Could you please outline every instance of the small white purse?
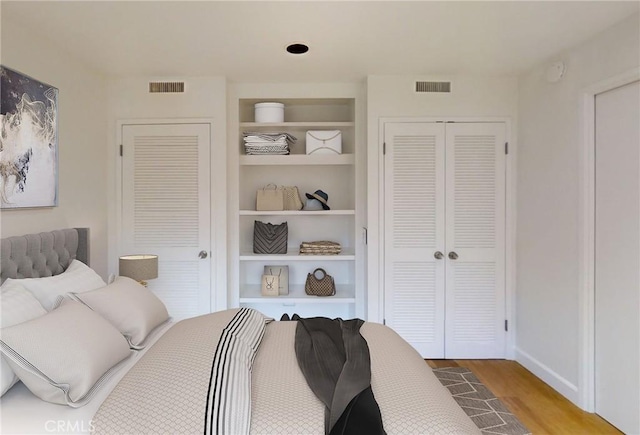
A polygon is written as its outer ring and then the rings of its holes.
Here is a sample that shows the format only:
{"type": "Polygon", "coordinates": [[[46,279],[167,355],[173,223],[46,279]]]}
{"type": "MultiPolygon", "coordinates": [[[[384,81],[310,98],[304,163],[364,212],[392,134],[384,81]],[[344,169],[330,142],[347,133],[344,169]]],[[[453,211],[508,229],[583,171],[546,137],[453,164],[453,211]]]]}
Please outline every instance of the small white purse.
{"type": "Polygon", "coordinates": [[[315,131],[307,131],[306,136],[306,154],[342,154],[342,135],[340,130],[317,130],[315,131]]]}

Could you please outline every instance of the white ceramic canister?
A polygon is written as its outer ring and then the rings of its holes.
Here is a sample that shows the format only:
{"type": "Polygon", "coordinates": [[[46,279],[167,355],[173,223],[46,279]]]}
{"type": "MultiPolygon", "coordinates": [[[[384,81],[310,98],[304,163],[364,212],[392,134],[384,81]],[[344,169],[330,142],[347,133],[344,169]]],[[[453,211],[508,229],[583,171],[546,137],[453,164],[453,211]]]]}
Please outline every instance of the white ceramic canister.
{"type": "Polygon", "coordinates": [[[284,104],[275,102],[264,102],[262,103],[255,103],[254,110],[255,122],[260,123],[273,123],[284,122],[284,104]]]}

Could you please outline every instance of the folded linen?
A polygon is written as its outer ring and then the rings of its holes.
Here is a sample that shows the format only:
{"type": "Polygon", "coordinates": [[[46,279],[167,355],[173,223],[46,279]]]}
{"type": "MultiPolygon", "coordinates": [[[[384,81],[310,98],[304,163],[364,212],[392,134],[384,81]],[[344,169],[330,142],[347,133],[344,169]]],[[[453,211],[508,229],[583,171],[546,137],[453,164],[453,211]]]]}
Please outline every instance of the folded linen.
{"type": "Polygon", "coordinates": [[[341,247],[340,243],[329,241],[314,241],[312,242],[302,242],[300,246],[300,255],[338,255],[341,251],[341,247]]]}
{"type": "Polygon", "coordinates": [[[243,135],[246,141],[249,137],[251,141],[252,140],[260,139],[266,141],[273,141],[271,142],[281,139],[285,139],[288,143],[292,144],[298,141],[296,137],[288,133],[284,132],[271,133],[253,132],[244,132],[243,135]]]}
{"type": "Polygon", "coordinates": [[[284,146],[288,146],[288,142],[284,139],[280,139],[275,141],[265,141],[261,140],[257,139],[259,140],[245,140],[245,145],[260,146],[272,146],[277,145],[284,146]]]}
{"type": "Polygon", "coordinates": [[[245,154],[250,155],[286,155],[290,154],[290,145],[296,142],[297,139],[293,136],[284,132],[272,133],[246,132],[242,134],[244,135],[245,154]]]}
{"type": "Polygon", "coordinates": [[[288,155],[290,152],[288,146],[262,146],[258,147],[250,146],[245,146],[245,153],[248,155],[288,155]]]}

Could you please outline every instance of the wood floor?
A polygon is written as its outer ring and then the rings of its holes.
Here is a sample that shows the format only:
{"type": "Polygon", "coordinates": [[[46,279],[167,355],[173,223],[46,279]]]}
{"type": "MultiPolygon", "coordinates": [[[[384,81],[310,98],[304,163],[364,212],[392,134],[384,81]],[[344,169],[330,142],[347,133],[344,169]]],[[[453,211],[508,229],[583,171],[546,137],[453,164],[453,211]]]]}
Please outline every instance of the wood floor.
{"type": "Polygon", "coordinates": [[[581,410],[515,361],[497,360],[426,360],[432,368],[458,366],[467,367],[510,409],[533,434],[569,434],[573,435],[590,434],[622,434],[617,429],[595,414],[588,413],[581,410]]]}

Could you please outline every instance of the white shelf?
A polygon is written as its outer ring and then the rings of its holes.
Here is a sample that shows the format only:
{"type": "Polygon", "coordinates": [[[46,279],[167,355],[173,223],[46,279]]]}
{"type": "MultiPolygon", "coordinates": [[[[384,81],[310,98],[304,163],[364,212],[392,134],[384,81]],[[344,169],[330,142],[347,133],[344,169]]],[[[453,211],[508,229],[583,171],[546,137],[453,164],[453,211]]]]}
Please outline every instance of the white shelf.
{"type": "Polygon", "coordinates": [[[355,154],[322,154],[316,155],[294,154],[288,155],[240,155],[240,165],[355,165],[355,154]]]}
{"type": "Polygon", "coordinates": [[[298,247],[289,249],[290,252],[286,254],[255,254],[251,252],[241,252],[239,258],[240,261],[312,261],[316,262],[323,261],[342,261],[355,260],[355,253],[348,251],[335,255],[300,255],[298,252],[298,247]]]}
{"type": "Polygon", "coordinates": [[[356,256],[359,240],[356,190],[357,172],[356,151],[366,146],[361,139],[363,129],[354,121],[362,115],[356,113],[356,100],[350,90],[345,98],[309,98],[304,96],[306,88],[299,89],[300,97],[292,97],[287,86],[286,97],[280,98],[276,95],[269,95],[269,99],[239,97],[238,106],[230,111],[238,113],[237,137],[232,138],[230,145],[237,159],[238,183],[236,218],[233,229],[238,228],[238,234],[230,234],[230,243],[235,246],[233,272],[230,298],[234,304],[254,306],[273,316],[280,316],[287,306],[298,305],[298,314],[336,316],[355,316],[361,304],[361,258],[356,256]],[[331,210],[307,211],[303,210],[263,211],[255,210],[255,190],[267,183],[301,186],[302,193],[322,189],[330,195],[331,210]],[[267,221],[289,221],[289,243],[287,255],[254,254],[252,244],[253,219],[267,221]],[[259,132],[266,133],[285,132],[297,137],[298,141],[292,145],[290,155],[246,155],[242,145],[244,132],[259,132]],[[291,282],[290,294],[276,297],[262,296],[257,282],[264,266],[270,264],[288,265],[291,282]],[[343,134],[343,154],[305,154],[306,136],[307,130],[340,130],[343,134]],[[315,267],[322,267],[331,271],[337,283],[337,295],[329,297],[307,296],[303,284],[306,274],[315,267]],[[278,101],[285,104],[285,122],[269,123],[254,123],[254,104],[263,101],[278,101]],[[343,253],[336,255],[300,255],[298,241],[307,240],[310,234],[314,240],[333,240],[341,242],[343,253]]]}
{"type": "Polygon", "coordinates": [[[245,216],[306,216],[317,215],[334,216],[355,215],[355,210],[326,210],[310,211],[300,210],[272,211],[241,210],[240,210],[238,215],[245,216]]]}
{"type": "Polygon", "coordinates": [[[271,129],[275,127],[287,129],[290,128],[345,128],[354,127],[355,123],[353,122],[327,121],[315,122],[312,121],[308,122],[304,121],[302,122],[289,122],[267,123],[245,122],[240,122],[240,127],[243,129],[264,129],[266,128],[271,129]]]}
{"type": "Polygon", "coordinates": [[[246,285],[241,288],[239,302],[242,303],[267,303],[278,304],[309,303],[337,303],[341,304],[348,303],[355,303],[355,298],[354,296],[355,290],[353,285],[346,285],[336,284],[336,295],[326,297],[310,296],[305,294],[304,285],[290,285],[289,291],[289,295],[271,296],[262,296],[260,285],[246,285]]]}

